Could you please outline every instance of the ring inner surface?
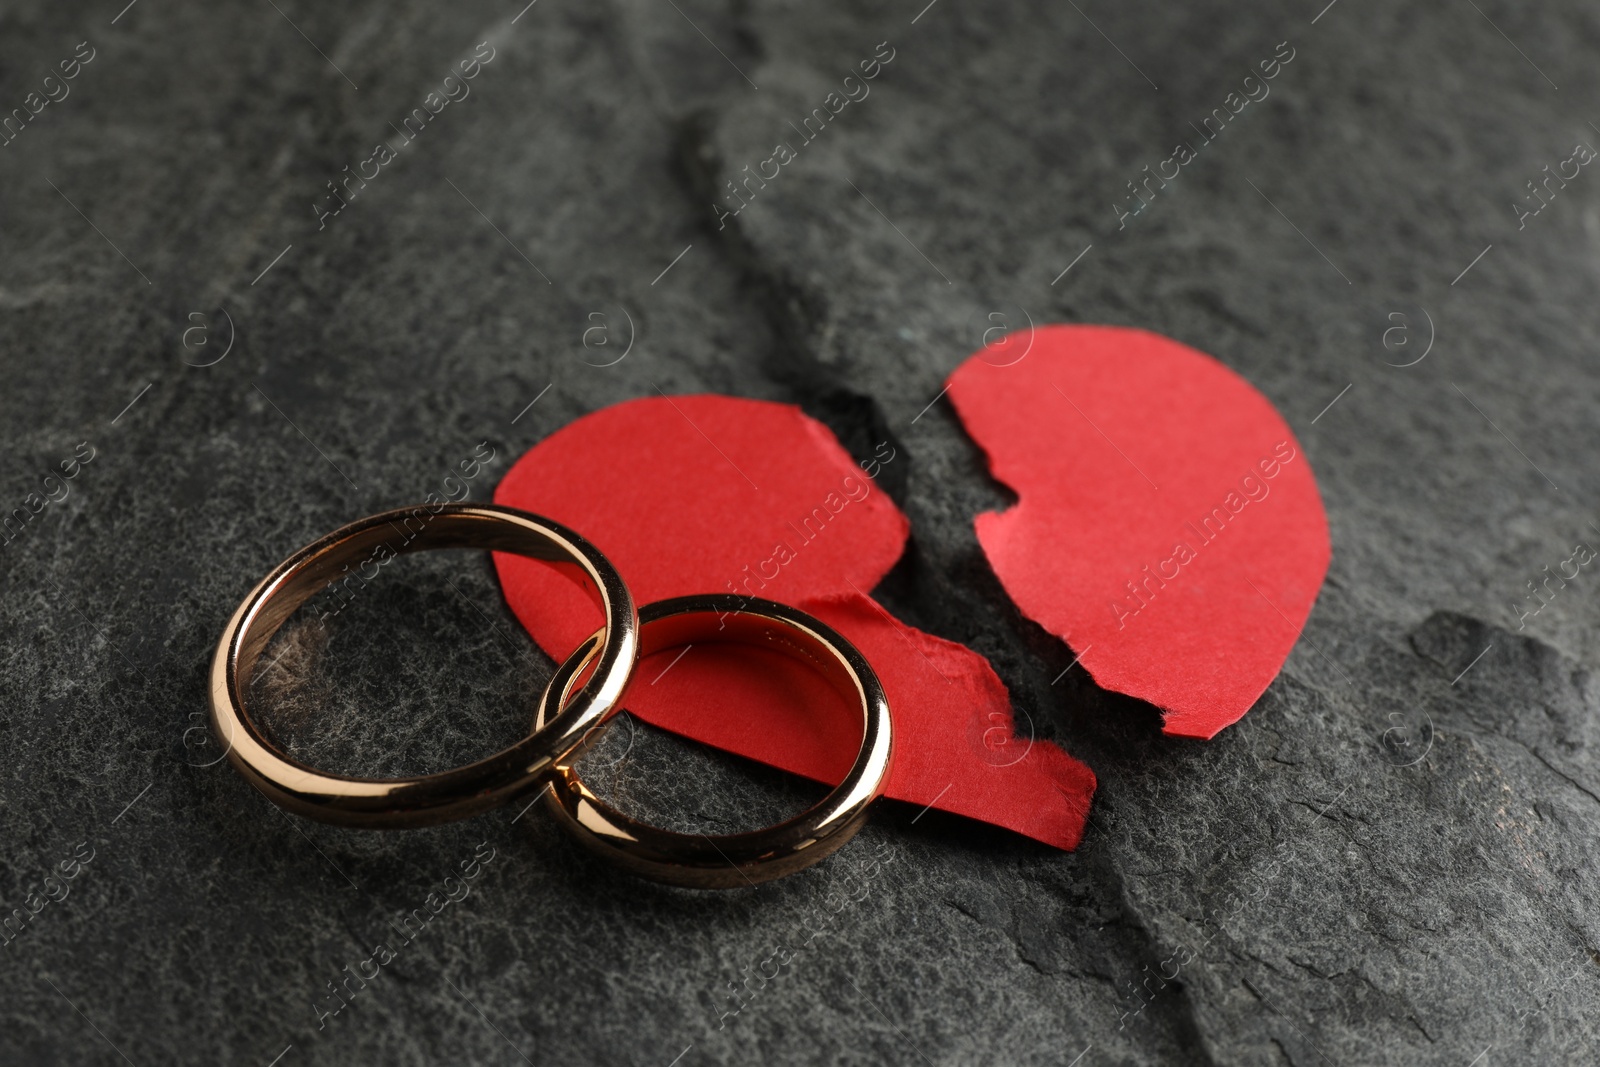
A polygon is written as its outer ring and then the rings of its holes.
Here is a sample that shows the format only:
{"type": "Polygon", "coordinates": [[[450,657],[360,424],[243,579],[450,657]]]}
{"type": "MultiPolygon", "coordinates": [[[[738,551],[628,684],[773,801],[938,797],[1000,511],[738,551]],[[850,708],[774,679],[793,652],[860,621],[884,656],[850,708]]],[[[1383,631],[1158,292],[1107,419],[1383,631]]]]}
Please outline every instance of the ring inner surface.
{"type": "Polygon", "coordinates": [[[491,513],[447,512],[432,514],[428,506],[419,506],[407,514],[315,542],[307,556],[278,576],[243,624],[237,640],[236,682],[241,714],[254,723],[247,697],[260,656],[289,619],[316,594],[342,578],[348,580],[358,564],[371,560],[382,549],[395,556],[430,550],[455,548],[508,552],[546,562],[555,567],[581,587],[605,618],[605,602],[597,581],[583,560],[545,532],[491,513]]]}
{"type": "Polygon", "coordinates": [[[640,658],[691,643],[738,643],[782,652],[816,670],[843,697],[860,710],[864,728],[866,713],[864,689],[843,656],[821,637],[791,621],[748,613],[729,614],[719,619],[717,613],[696,611],[666,616],[641,625],[640,658]]]}
{"type": "MultiPolygon", "coordinates": [[[[789,620],[742,612],[722,616],[709,609],[675,614],[642,622],[640,633],[640,661],[651,655],[689,644],[732,643],[779,651],[816,670],[858,712],[864,734],[869,713],[864,687],[843,656],[822,637],[789,620]]],[[[599,647],[598,634],[585,642],[589,647],[581,662],[561,683],[561,706],[565,706],[580,682],[587,677],[587,669],[599,647]]]]}
{"type": "Polygon", "coordinates": [[[428,507],[418,507],[412,517],[359,529],[337,539],[325,539],[310,556],[278,578],[241,630],[236,663],[240,691],[246,689],[257,660],[274,635],[305,602],[343,575],[346,567],[369,559],[381,544],[397,555],[434,549],[461,548],[508,552],[549,562],[574,579],[603,611],[604,603],[595,580],[581,560],[540,531],[511,524],[487,514],[455,513],[428,515],[428,507]]]}

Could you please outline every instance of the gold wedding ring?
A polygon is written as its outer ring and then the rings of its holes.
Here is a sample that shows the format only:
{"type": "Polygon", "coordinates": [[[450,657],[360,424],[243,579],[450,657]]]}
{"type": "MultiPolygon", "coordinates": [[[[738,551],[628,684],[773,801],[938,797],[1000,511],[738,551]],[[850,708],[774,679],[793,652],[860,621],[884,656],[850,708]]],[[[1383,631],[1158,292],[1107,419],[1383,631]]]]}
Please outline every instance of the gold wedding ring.
{"type": "MultiPolygon", "coordinates": [[[[691,643],[737,642],[784,652],[819,671],[845,698],[860,706],[864,728],[859,756],[842,782],[813,807],[784,823],[757,831],[716,836],[671,832],[634,820],[606,804],[585,786],[571,765],[582,746],[557,763],[547,806],[584,846],[636,874],[657,881],[698,888],[730,888],[767,881],[805,868],[839,849],[864,825],[871,802],[881,793],[892,756],[892,727],[888,700],[874,671],[858,650],[833,629],[804,612],[769,600],[702,594],[655,602],[640,610],[640,656],[691,643]]],[[[605,646],[605,630],[588,638],[557,671],[541,701],[534,732],[561,719],[573,688],[605,646]]]]}
{"type": "Polygon", "coordinates": [[[459,819],[498,806],[537,786],[615,712],[638,655],[639,621],[631,594],[609,561],[580,535],[548,519],[508,507],[494,505],[436,504],[388,511],[354,522],[300,549],[263,579],[236,610],[215,651],[210,678],[211,723],[231,762],[252,785],[285,809],[319,821],[368,828],[414,827],[459,819]],[[487,759],[439,774],[391,779],[367,779],[323,773],[285,756],[249,716],[244,700],[257,661],[275,633],[303,603],[361,561],[372,559],[385,548],[393,555],[440,548],[487,549],[529,557],[571,570],[602,608],[606,626],[580,647],[596,665],[590,679],[559,714],[541,718],[539,728],[516,744],[487,759]]]}

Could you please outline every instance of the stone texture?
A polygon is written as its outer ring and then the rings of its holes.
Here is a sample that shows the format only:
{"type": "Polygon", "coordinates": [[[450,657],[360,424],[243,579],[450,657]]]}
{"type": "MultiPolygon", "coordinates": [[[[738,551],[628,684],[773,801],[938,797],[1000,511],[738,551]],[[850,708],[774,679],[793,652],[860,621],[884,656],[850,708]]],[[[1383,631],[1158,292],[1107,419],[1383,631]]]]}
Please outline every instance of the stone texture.
{"type": "MultiPolygon", "coordinates": [[[[1581,1062],[1597,1036],[1597,607],[1588,570],[1523,625],[1513,604],[1595,530],[1597,198],[1586,170],[1519,231],[1512,203],[1590,129],[1600,17],[1585,5],[1182,5],[682,3],[223,7],[143,1],[119,14],[31,2],[0,11],[0,107],[15,108],[86,38],[96,57],[0,154],[8,194],[0,202],[0,489],[8,512],[84,440],[97,455],[4,549],[0,605],[0,901],[9,914],[81,841],[94,858],[0,953],[0,1061],[20,1063],[766,1063],[1264,1064],[1581,1062]],[[889,434],[905,456],[885,482],[913,522],[913,543],[878,595],[907,621],[988,654],[1031,722],[1093,766],[1103,783],[1083,849],[1066,856],[957,819],[885,805],[858,843],[818,869],[753,891],[706,895],[648,886],[591,862],[533,810],[396,835],[343,831],[283,816],[197,741],[211,643],[251,582],[295,546],[359,514],[422,497],[483,440],[497,451],[476,500],[526,446],[583,412],[656,391],[708,390],[801,403],[860,453],[889,434]],[[1061,646],[1015,614],[977,551],[970,518],[1007,500],[936,394],[994,319],[1143,325],[1215,354],[1263,388],[1295,426],[1320,477],[1334,532],[1333,571],[1299,647],[1256,710],[1209,745],[1160,738],[1150,709],[1096,690],[1061,646]],[[1296,53],[1277,80],[1123,229],[1112,205],[1284,40],[1296,53]],[[318,230],[315,203],[483,40],[496,56],[349,206],[318,230]],[[730,221],[712,205],[883,41],[895,54],[878,78],[730,221]],[[321,1028],[313,1004],[483,844],[472,886],[321,1028]]],[[[546,671],[499,600],[485,559],[454,555],[398,562],[324,633],[291,627],[256,694],[287,744],[325,765],[367,774],[440,769],[517,736],[546,671]]],[[[807,788],[626,724],[591,758],[607,790],[674,826],[731,829],[803,802],[807,788]]]]}

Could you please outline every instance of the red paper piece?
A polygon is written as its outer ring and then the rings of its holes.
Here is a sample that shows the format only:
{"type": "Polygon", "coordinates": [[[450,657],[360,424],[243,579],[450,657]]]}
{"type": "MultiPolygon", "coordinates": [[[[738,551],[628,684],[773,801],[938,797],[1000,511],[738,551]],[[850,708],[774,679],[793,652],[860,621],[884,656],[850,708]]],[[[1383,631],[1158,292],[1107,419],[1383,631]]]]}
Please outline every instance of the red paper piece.
{"type": "MultiPolygon", "coordinates": [[[[789,405],[706,395],[640,399],[616,405],[580,419],[537,444],[512,467],[496,490],[496,501],[551,517],[583,533],[614,562],[639,604],[694,593],[757,595],[813,612],[857,646],[877,670],[890,700],[895,729],[894,761],[885,792],[890,797],[983,820],[1068,850],[1080,840],[1096,780],[1089,769],[1049,742],[1012,739],[1008,693],[983,656],[895,620],[866,595],[900,557],[910,524],[869,476],[887,464],[907,462],[885,443],[859,468],[826,428],[789,405]]],[[[784,656],[739,645],[696,645],[677,662],[674,649],[643,660],[625,706],[648,723],[817,781],[839,782],[859,748],[860,718],[814,673],[784,656]]],[[[539,646],[562,658],[602,622],[597,609],[568,577],[521,557],[496,554],[495,563],[509,604],[539,646]]]]}
{"type": "Polygon", "coordinates": [[[1212,357],[1149,331],[1099,326],[1038,327],[1020,360],[1016,334],[970,357],[949,379],[949,395],[970,436],[986,451],[994,477],[1017,491],[1017,506],[976,518],[977,537],[1005,589],[1022,612],[1080,652],[1082,664],[1102,687],[1149,701],[1165,711],[1164,733],[1207,739],[1243,716],[1279,671],[1310,613],[1331,557],[1326,518],[1309,463],[1283,418],[1258,390],[1212,357]]]}

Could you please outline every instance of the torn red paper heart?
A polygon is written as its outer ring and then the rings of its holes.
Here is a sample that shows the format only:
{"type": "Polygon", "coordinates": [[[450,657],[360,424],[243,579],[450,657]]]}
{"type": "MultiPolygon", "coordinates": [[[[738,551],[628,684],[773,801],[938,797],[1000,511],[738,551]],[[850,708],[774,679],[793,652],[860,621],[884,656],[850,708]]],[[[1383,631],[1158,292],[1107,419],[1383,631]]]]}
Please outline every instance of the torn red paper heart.
{"type": "Polygon", "coordinates": [[[1070,644],[1098,685],[1158,705],[1168,734],[1208,739],[1244,715],[1279,671],[1312,609],[1331,557],[1327,521],[1309,463],[1275,407],[1245,380],[1211,357],[1152,332],[1117,327],[1049,326],[1034,329],[1025,357],[1016,357],[1018,335],[1006,338],[1003,360],[993,346],[970,357],[949,378],[949,396],[969,434],[987,454],[993,475],[1020,497],[1014,508],[976,518],[978,539],[1000,581],[1022,613],[1070,644]]]}
{"type": "MultiPolygon", "coordinates": [[[[900,557],[910,524],[869,476],[900,459],[886,443],[858,467],[828,430],[790,405],[703,395],[637,399],[593,413],[552,434],[519,459],[497,488],[495,501],[546,515],[579,530],[613,560],[639,603],[694,593],[758,595],[814,613],[854,642],[876,669],[889,696],[895,723],[894,761],[885,795],[991,822],[1061,848],[1074,848],[1081,837],[1095,783],[1093,772],[1052,743],[1012,741],[1008,692],[982,655],[896,621],[866,595],[900,557]]],[[[645,721],[690,738],[819,781],[838,782],[856,754],[861,723],[816,675],[780,654],[713,645],[663,653],[642,662],[625,706],[645,721]]],[[[495,563],[509,604],[538,644],[553,655],[565,655],[602,621],[596,608],[568,578],[522,557],[496,554],[495,563]]]]}

